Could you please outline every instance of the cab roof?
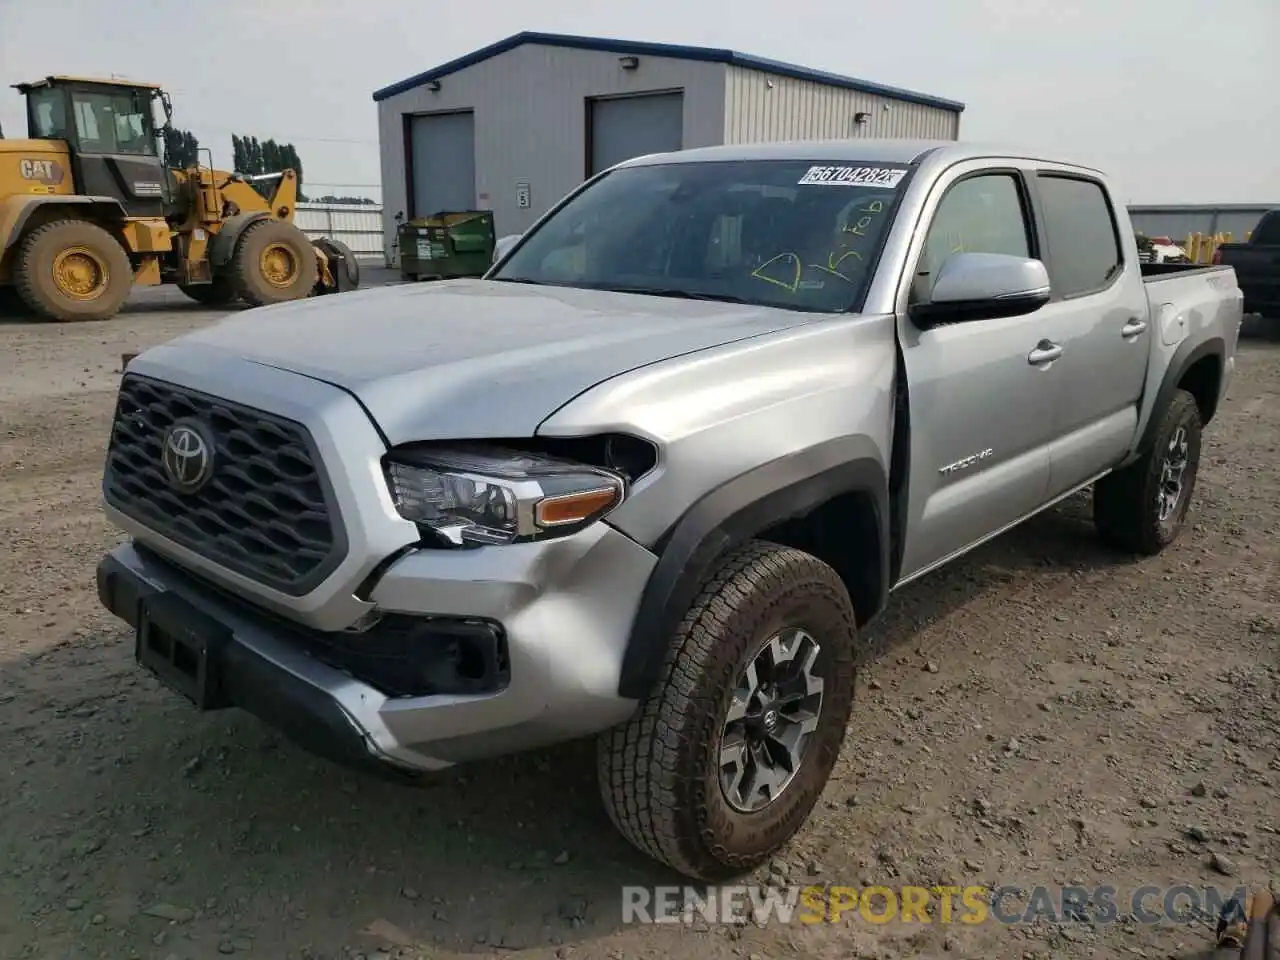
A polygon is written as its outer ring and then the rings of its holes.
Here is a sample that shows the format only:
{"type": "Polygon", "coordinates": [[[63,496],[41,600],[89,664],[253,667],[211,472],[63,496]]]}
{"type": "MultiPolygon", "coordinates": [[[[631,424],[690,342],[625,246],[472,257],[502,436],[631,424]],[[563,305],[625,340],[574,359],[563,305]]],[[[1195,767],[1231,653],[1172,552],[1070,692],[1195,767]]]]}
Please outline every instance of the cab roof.
{"type": "Polygon", "coordinates": [[[156,90],[161,89],[160,85],[141,81],[119,78],[100,78],[65,75],[50,75],[40,80],[12,85],[16,90],[25,93],[30,90],[65,83],[74,83],[156,90]]]}
{"type": "Polygon", "coordinates": [[[737,144],[723,144],[640,156],[621,162],[619,167],[724,161],[786,160],[836,164],[845,163],[878,163],[911,164],[922,163],[927,156],[950,163],[993,158],[1016,158],[1045,163],[1060,163],[1099,173],[1096,168],[1080,163],[1047,155],[1015,145],[974,141],[930,140],[897,138],[835,138],[737,144]]]}

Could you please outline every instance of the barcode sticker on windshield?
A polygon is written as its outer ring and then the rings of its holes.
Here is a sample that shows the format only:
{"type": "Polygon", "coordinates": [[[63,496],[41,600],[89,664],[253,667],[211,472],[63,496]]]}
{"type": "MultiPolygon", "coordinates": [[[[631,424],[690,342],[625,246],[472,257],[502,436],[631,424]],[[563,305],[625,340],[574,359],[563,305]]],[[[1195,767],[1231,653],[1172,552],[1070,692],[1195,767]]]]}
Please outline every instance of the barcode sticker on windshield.
{"type": "Polygon", "coordinates": [[[859,167],[849,166],[812,166],[797,183],[801,185],[823,185],[866,186],[889,189],[895,188],[908,171],[904,168],[859,167]]]}

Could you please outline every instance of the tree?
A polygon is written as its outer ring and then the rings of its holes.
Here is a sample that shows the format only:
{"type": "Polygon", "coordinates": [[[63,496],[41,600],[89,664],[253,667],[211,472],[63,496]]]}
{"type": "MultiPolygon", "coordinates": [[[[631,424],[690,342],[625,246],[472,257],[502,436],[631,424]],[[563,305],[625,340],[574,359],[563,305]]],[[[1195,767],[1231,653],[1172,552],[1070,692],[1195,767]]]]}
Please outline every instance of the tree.
{"type": "Polygon", "coordinates": [[[198,164],[199,160],[199,144],[197,139],[190,131],[169,127],[164,130],[163,135],[165,163],[169,168],[185,168],[198,164]]]}
{"type": "MultiPolygon", "coordinates": [[[[235,158],[235,172],[251,176],[274,173],[291,168],[296,172],[299,201],[305,200],[302,190],[302,163],[293,144],[276,142],[272,137],[261,141],[255,136],[233,136],[233,154],[235,158]]],[[[263,186],[260,191],[269,196],[270,187],[263,186]]]]}
{"type": "Polygon", "coordinates": [[[284,168],[280,161],[279,147],[273,139],[268,139],[263,142],[262,151],[264,172],[276,172],[284,168]]]}

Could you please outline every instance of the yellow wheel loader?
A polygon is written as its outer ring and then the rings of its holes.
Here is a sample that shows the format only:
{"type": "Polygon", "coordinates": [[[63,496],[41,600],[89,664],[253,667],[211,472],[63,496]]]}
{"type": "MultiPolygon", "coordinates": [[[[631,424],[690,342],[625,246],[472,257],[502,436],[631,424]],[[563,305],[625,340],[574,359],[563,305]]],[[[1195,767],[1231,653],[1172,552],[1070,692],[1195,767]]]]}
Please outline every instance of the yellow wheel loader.
{"type": "Polygon", "coordinates": [[[224,305],[238,299],[255,306],[350,289],[358,283],[358,268],[348,248],[329,239],[310,240],[293,222],[298,180],[292,169],[256,179],[212,169],[212,163],[171,170],[160,155],[159,142],[173,115],[169,96],[155,84],[53,76],[14,87],[26,97],[29,140],[0,140],[0,294],[13,294],[40,318],[64,321],[108,319],[117,313],[134,285],[175,284],[195,302],[224,305]],[[269,200],[249,181],[278,179],[269,200]],[[157,103],[164,111],[158,123],[157,103]]]}

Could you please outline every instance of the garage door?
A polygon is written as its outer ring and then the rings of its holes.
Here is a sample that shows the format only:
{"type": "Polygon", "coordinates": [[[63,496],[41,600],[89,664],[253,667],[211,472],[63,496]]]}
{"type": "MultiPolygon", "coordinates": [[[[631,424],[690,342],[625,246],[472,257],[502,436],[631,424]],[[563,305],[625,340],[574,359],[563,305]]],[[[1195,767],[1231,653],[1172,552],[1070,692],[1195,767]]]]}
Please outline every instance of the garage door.
{"type": "Polygon", "coordinates": [[[682,148],[683,94],[673,93],[595,100],[591,102],[591,134],[590,174],[594,174],[624,160],[651,153],[678,150],[682,148]]]}
{"type": "Polygon", "coordinates": [[[468,112],[412,117],[410,148],[412,158],[413,216],[426,216],[444,210],[470,210],[476,207],[474,113],[468,112]]]}

